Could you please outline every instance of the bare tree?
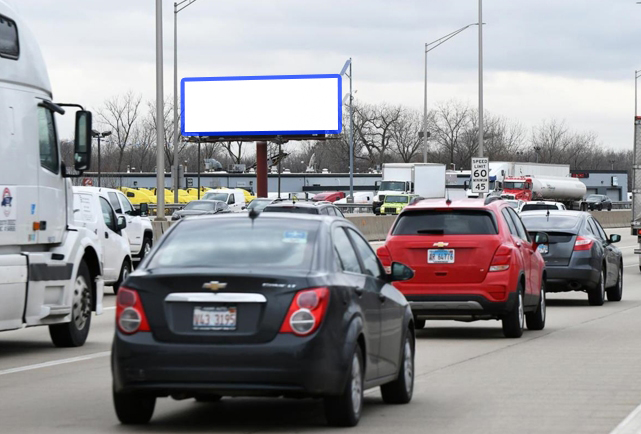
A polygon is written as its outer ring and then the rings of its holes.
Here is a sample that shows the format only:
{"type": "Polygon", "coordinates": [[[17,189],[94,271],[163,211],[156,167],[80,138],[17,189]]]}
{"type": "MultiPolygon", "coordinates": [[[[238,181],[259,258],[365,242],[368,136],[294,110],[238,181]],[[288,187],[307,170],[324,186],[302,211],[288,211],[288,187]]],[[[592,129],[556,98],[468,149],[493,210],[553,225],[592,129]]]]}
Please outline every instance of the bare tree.
{"type": "Polygon", "coordinates": [[[442,152],[447,159],[449,163],[455,163],[455,157],[460,145],[460,141],[463,135],[468,134],[469,136],[470,126],[471,111],[468,106],[456,101],[449,101],[449,102],[438,105],[435,114],[436,136],[435,138],[442,152]]]}
{"type": "MultiPolygon", "coordinates": [[[[392,126],[391,131],[393,142],[393,149],[400,157],[402,161],[406,163],[411,162],[414,157],[419,153],[423,141],[418,133],[423,131],[422,125],[423,121],[421,113],[415,110],[403,109],[399,118],[392,126]]],[[[433,113],[428,113],[428,132],[433,130],[434,117],[433,113]]]]}
{"type": "Polygon", "coordinates": [[[121,96],[115,96],[105,101],[104,107],[97,111],[99,122],[111,130],[112,134],[110,142],[115,144],[118,150],[118,162],[116,168],[117,171],[121,171],[123,158],[125,152],[125,148],[130,144],[129,140],[140,113],[141,96],[131,91],[129,91],[121,96]]]}

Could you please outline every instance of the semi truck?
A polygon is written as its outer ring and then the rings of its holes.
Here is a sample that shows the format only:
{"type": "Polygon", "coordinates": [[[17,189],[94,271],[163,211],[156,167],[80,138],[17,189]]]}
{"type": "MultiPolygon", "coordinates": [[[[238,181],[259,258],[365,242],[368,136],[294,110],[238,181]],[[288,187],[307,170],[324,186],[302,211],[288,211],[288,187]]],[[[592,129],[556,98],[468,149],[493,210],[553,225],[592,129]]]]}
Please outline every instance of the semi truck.
{"type": "Polygon", "coordinates": [[[446,173],[445,165],[432,163],[389,163],[383,165],[382,180],[377,186],[377,190],[374,195],[372,206],[374,214],[379,215],[381,206],[387,194],[414,194],[423,198],[440,198],[445,197],[446,173]]]}
{"type": "Polygon", "coordinates": [[[490,174],[489,172],[490,190],[501,190],[504,177],[519,176],[570,177],[570,166],[566,164],[547,164],[537,163],[505,162],[499,161],[489,163],[490,174]]]}
{"type": "Polygon", "coordinates": [[[583,200],[586,194],[586,186],[580,181],[574,178],[567,177],[519,176],[513,176],[504,178],[501,196],[505,198],[524,201],[545,200],[561,202],[570,210],[574,207],[575,202],[579,202],[581,210],[585,208],[586,204],[583,200]]]}
{"type": "Polygon", "coordinates": [[[37,42],[25,23],[8,4],[0,0],[0,192],[1,196],[0,215],[0,331],[36,326],[48,326],[52,342],[59,347],[81,346],[87,340],[93,312],[101,314],[103,289],[101,254],[95,234],[74,224],[73,194],[70,178],[89,168],[91,157],[92,115],[78,104],[54,104],[47,70],[37,42]],[[70,108],[78,108],[75,115],[74,168],[66,167],[61,158],[56,118],[65,114],[69,116],[70,108]]]}

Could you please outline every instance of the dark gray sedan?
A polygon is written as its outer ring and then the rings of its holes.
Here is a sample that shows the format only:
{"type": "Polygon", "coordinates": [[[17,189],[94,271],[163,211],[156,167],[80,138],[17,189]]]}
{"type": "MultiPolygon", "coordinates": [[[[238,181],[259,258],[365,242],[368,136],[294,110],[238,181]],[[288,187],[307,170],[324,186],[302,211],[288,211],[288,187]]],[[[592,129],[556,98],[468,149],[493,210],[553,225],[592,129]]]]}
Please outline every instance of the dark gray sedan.
{"type": "Polygon", "coordinates": [[[116,311],[116,331],[112,351],[113,397],[117,417],[124,424],[146,423],[151,420],[157,397],[191,398],[210,401],[226,396],[323,397],[328,422],[333,425],[352,426],[358,423],[362,411],[364,390],[380,386],[384,402],[400,404],[407,403],[412,399],[414,379],[414,320],[407,300],[390,282],[411,279],[414,271],[399,263],[392,264],[391,274],[387,274],[369,244],[351,222],[337,217],[273,213],[259,215],[252,213],[183,219],[174,225],[118,292],[116,311]]]}
{"type": "Polygon", "coordinates": [[[229,213],[230,211],[229,207],[226,202],[218,200],[196,200],[190,202],[182,209],[173,213],[172,220],[176,221],[189,216],[194,216],[224,213],[229,213]]]}
{"type": "Polygon", "coordinates": [[[547,232],[550,244],[538,246],[546,264],[548,292],[580,291],[587,292],[590,305],[603,305],[606,293],[608,301],[621,301],[623,286],[623,268],[621,251],[613,245],[621,240],[621,236],[614,234],[608,237],[598,221],[587,212],[567,211],[531,211],[520,215],[529,233],[547,232]]]}
{"type": "Polygon", "coordinates": [[[612,211],[612,204],[611,200],[608,196],[604,195],[596,194],[592,194],[587,197],[585,201],[590,211],[591,210],[596,210],[600,211],[605,210],[612,211]]]}

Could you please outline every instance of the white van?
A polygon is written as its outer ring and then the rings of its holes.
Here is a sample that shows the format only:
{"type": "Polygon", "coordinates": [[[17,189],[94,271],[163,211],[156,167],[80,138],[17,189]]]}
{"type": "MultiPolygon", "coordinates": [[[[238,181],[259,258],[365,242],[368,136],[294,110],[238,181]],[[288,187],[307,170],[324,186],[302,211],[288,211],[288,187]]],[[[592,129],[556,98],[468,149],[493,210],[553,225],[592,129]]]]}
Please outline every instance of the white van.
{"type": "Polygon", "coordinates": [[[102,253],[103,276],[105,285],[112,285],[116,293],[121,284],[128,276],[132,269],[132,259],[128,240],[123,231],[128,225],[124,216],[117,216],[109,201],[98,192],[99,188],[89,187],[74,187],[74,201],[73,205],[75,224],[88,229],[96,235],[96,241],[100,245],[102,253]]]}
{"type": "Polygon", "coordinates": [[[124,194],[120,191],[115,189],[95,187],[85,187],[88,189],[96,189],[98,194],[109,201],[118,217],[122,216],[126,219],[127,227],[123,231],[129,242],[131,254],[135,260],[141,260],[150,252],[153,242],[153,231],[151,222],[147,214],[148,208],[148,204],[141,204],[140,210],[136,210],[124,194]]]}
{"type": "Polygon", "coordinates": [[[219,200],[227,203],[229,207],[231,212],[241,212],[246,208],[245,195],[242,189],[235,188],[237,189],[229,189],[211,190],[206,193],[202,198],[204,200],[219,200]]]}

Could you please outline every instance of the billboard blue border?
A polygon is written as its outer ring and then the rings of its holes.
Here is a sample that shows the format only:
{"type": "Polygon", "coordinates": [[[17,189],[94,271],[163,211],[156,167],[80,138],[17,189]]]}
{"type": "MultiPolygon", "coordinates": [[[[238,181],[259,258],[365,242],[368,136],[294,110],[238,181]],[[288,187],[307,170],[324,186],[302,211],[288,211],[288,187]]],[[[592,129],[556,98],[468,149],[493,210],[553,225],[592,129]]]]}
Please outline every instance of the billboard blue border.
{"type": "Polygon", "coordinates": [[[339,134],[342,130],[342,77],[338,74],[316,74],[312,75],[278,75],[256,76],[239,76],[217,77],[186,77],[182,79],[180,88],[181,94],[181,134],[184,136],[210,136],[214,137],[255,136],[271,136],[306,135],[339,134]],[[338,82],[338,110],[337,129],[333,130],[298,130],[276,131],[229,131],[185,132],[185,117],[184,90],[185,82],[198,81],[231,81],[254,80],[304,79],[317,79],[319,78],[336,78],[338,82]]]}

